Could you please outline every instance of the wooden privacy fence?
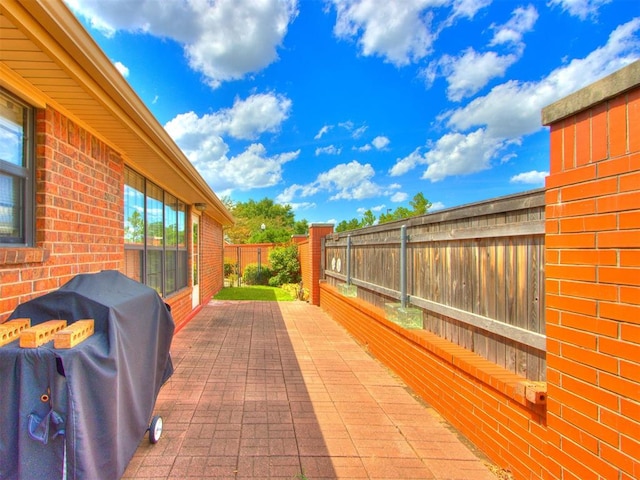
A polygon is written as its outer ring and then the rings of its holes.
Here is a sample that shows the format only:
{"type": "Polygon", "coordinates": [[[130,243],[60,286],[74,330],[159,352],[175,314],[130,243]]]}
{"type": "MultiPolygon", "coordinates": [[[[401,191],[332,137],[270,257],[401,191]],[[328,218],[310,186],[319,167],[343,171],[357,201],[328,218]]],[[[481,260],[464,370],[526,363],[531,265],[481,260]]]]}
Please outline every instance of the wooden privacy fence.
{"type": "Polygon", "coordinates": [[[405,220],[352,231],[332,234],[326,237],[322,256],[324,275],[327,283],[356,285],[358,297],[379,307],[392,302],[400,302],[403,306],[422,309],[424,328],[531,380],[546,380],[544,280],[544,223],[545,197],[542,189],[451,209],[405,220]]]}

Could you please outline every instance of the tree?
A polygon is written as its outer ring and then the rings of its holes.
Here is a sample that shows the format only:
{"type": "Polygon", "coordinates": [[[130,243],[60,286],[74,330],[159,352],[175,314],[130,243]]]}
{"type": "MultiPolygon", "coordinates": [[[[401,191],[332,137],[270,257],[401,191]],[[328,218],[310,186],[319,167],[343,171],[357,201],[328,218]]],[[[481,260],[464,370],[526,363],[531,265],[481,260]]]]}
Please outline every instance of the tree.
{"type": "Polygon", "coordinates": [[[290,205],[280,205],[267,197],[259,201],[251,200],[244,202],[238,202],[234,203],[227,199],[224,201],[237,221],[235,225],[226,229],[225,234],[232,243],[285,243],[290,241],[292,235],[298,233],[306,233],[308,229],[308,224],[306,220],[296,221],[294,213],[290,205]]]}
{"type": "Polygon", "coordinates": [[[348,221],[344,220],[343,220],[337,224],[335,228],[335,232],[340,232],[358,229],[362,226],[360,222],[357,218],[354,218],[348,221]]]}
{"type": "Polygon", "coordinates": [[[376,222],[376,218],[372,211],[370,209],[366,211],[365,211],[363,215],[363,218],[361,222],[361,226],[364,227],[371,226],[375,224],[376,222]]]}
{"type": "Polygon", "coordinates": [[[269,259],[272,275],[268,282],[272,286],[279,286],[290,283],[298,283],[300,280],[300,264],[298,258],[298,249],[296,245],[291,245],[284,247],[273,248],[269,254],[269,259]]]}
{"type": "Polygon", "coordinates": [[[412,209],[406,207],[400,206],[393,211],[388,211],[385,213],[381,213],[377,220],[371,210],[364,211],[362,220],[354,219],[347,221],[344,220],[337,224],[335,231],[338,232],[347,231],[374,225],[378,223],[380,224],[420,215],[426,214],[428,210],[432,205],[430,201],[425,198],[423,193],[419,192],[413,198],[410,202],[412,209]]]}
{"type": "Polygon", "coordinates": [[[423,193],[419,191],[413,198],[410,202],[409,202],[413,210],[413,216],[423,215],[427,213],[432,204],[429,200],[425,198],[423,193]]]}

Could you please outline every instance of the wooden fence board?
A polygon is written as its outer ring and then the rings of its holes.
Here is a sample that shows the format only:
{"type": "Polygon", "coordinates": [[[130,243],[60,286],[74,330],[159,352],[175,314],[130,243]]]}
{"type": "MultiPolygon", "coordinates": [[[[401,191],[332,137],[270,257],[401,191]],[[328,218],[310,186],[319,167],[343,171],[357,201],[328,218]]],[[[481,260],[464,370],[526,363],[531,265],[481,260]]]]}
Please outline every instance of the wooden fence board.
{"type": "MultiPolygon", "coordinates": [[[[380,307],[390,301],[397,302],[400,298],[400,226],[407,225],[407,291],[411,305],[424,309],[425,328],[532,380],[541,380],[545,378],[544,265],[544,190],[539,190],[395,222],[349,232],[352,248],[352,283],[358,286],[358,296],[380,307]]],[[[325,242],[324,259],[328,281],[337,284],[344,281],[347,235],[342,233],[328,236],[325,242]],[[343,266],[341,273],[331,269],[332,260],[340,258],[343,266]]]]}

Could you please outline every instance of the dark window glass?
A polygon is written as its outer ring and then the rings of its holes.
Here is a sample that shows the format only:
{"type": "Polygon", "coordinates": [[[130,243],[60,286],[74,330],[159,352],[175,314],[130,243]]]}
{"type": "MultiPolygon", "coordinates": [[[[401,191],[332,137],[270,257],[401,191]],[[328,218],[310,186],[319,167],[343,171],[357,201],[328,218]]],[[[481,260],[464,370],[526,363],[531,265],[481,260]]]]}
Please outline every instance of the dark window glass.
{"type": "Polygon", "coordinates": [[[33,240],[33,177],[32,173],[33,131],[33,109],[4,91],[0,89],[0,244],[15,245],[31,245],[33,240]]]}

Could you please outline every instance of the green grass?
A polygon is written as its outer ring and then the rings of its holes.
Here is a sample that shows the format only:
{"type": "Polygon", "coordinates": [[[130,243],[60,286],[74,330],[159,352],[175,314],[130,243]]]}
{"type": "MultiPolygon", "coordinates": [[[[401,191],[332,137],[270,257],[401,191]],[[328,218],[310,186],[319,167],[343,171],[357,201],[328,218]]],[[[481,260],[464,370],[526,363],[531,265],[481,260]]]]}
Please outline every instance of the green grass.
{"type": "Polygon", "coordinates": [[[294,299],[288,292],[280,288],[265,286],[246,286],[242,287],[226,287],[213,297],[217,300],[238,300],[261,301],[293,301],[294,299]]]}

